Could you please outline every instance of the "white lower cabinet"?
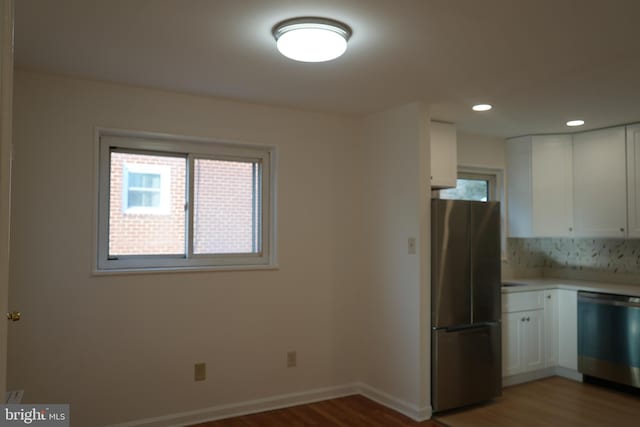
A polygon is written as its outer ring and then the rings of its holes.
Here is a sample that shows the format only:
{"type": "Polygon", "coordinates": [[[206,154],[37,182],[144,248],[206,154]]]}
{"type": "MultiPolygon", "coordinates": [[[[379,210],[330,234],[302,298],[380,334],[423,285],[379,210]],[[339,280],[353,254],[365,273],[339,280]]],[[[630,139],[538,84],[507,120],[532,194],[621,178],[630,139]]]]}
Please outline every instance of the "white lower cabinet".
{"type": "Polygon", "coordinates": [[[578,334],[577,319],[577,291],[561,289],[557,291],[558,295],[558,319],[559,323],[558,334],[558,365],[567,369],[577,370],[578,349],[577,338],[578,334]]]}
{"type": "Polygon", "coordinates": [[[538,292],[523,292],[503,295],[502,341],[503,353],[503,376],[508,376],[545,368],[544,312],[542,298],[542,291],[538,292]]]}
{"type": "Polygon", "coordinates": [[[507,376],[516,374],[522,372],[523,368],[522,341],[522,328],[520,320],[520,313],[504,313],[502,319],[502,352],[503,376],[507,376]]]}
{"type": "Polygon", "coordinates": [[[543,314],[543,310],[527,311],[508,313],[503,317],[503,376],[508,376],[544,368],[545,366],[543,328],[544,323],[543,314]]]}
{"type": "Polygon", "coordinates": [[[558,298],[559,290],[548,290],[544,292],[544,330],[545,352],[545,366],[550,367],[558,365],[559,349],[559,305],[558,298]]]}
{"type": "Polygon", "coordinates": [[[545,351],[544,328],[544,323],[543,310],[536,310],[521,313],[522,317],[520,320],[523,331],[522,335],[523,347],[523,363],[524,371],[530,371],[545,368],[545,351]]]}
{"type": "MultiPolygon", "coordinates": [[[[577,371],[577,291],[561,289],[506,293],[502,295],[502,347],[503,377],[540,371],[545,375],[549,374],[545,368],[559,367],[577,371]]],[[[568,371],[561,374],[573,377],[568,371]]]]}

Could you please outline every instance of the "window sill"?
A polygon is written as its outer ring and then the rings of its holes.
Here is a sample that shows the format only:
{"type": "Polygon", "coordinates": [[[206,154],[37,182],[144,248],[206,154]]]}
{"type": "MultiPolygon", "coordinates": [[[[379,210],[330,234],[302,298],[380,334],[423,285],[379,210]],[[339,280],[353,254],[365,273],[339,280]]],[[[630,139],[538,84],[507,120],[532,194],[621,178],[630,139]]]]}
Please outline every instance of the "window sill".
{"type": "Polygon", "coordinates": [[[279,265],[275,264],[269,264],[267,265],[244,265],[222,266],[204,266],[182,267],[164,267],[142,268],[131,268],[107,270],[99,270],[94,268],[92,272],[92,276],[134,275],[145,274],[160,274],[183,273],[216,272],[245,271],[276,270],[280,270],[279,265]]]}

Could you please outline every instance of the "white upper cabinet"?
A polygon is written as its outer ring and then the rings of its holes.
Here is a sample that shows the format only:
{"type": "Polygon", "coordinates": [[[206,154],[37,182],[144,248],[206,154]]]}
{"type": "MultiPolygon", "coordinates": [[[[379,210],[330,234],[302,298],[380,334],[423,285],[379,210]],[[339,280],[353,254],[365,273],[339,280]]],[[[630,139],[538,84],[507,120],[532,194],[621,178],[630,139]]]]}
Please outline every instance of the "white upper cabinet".
{"type": "Polygon", "coordinates": [[[573,235],[573,176],[572,137],[568,135],[558,135],[556,136],[534,136],[532,143],[532,208],[533,234],[538,237],[569,236],[573,235]]]}
{"type": "Polygon", "coordinates": [[[550,135],[548,136],[527,136],[508,140],[506,146],[507,170],[507,193],[509,228],[509,237],[556,237],[573,235],[573,208],[572,139],[570,135],[550,135]]]}
{"type": "Polygon", "coordinates": [[[430,141],[431,163],[431,186],[434,189],[451,188],[456,188],[457,174],[457,135],[455,125],[432,121],[430,125],[430,141]]]}
{"type": "Polygon", "coordinates": [[[575,235],[579,237],[626,237],[627,212],[625,127],[612,128],[575,134],[573,140],[574,192],[574,215],[575,235]]]}
{"type": "Polygon", "coordinates": [[[627,180],[628,202],[628,236],[632,238],[640,238],[640,124],[636,124],[627,127],[627,180]]]}
{"type": "Polygon", "coordinates": [[[531,180],[531,136],[527,136],[508,140],[505,147],[506,163],[507,208],[508,222],[508,237],[529,237],[532,235],[531,180]]]}

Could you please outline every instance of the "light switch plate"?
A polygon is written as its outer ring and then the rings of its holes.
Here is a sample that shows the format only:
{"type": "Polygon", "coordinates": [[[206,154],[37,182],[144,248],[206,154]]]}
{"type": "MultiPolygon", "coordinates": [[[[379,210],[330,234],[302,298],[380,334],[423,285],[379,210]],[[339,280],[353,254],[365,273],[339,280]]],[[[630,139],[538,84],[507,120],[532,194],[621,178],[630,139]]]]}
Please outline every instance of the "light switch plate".
{"type": "Polygon", "coordinates": [[[408,253],[412,255],[415,254],[416,254],[416,239],[412,237],[408,239],[408,253]]]}
{"type": "Polygon", "coordinates": [[[297,366],[297,352],[295,351],[290,351],[288,352],[287,353],[287,366],[288,368],[297,366]]]}
{"type": "Polygon", "coordinates": [[[206,378],[206,364],[204,363],[196,363],[194,366],[194,381],[204,381],[206,378]]]}

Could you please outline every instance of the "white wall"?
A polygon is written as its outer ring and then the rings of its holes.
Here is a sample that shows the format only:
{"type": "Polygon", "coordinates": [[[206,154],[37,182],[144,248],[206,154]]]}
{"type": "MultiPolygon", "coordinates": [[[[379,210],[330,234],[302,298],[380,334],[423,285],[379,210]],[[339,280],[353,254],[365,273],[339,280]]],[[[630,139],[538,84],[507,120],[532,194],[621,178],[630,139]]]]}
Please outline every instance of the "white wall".
{"type": "Polygon", "coordinates": [[[500,138],[461,132],[457,132],[458,154],[458,166],[478,167],[494,169],[505,169],[505,163],[504,140],[500,138]]]}
{"type": "MultiPolygon", "coordinates": [[[[359,124],[350,119],[219,100],[209,98],[19,71],[15,81],[14,139],[15,147],[10,304],[23,312],[23,320],[10,329],[8,386],[24,389],[26,402],[70,403],[74,425],[93,426],[158,416],[356,381],[353,347],[358,277],[353,266],[354,225],[359,221],[352,198],[354,190],[355,141],[359,136],[359,124]],[[91,276],[91,263],[94,228],[94,130],[95,126],[121,128],[270,144],[278,146],[278,227],[279,271],[263,271],[91,276]],[[207,362],[207,382],[193,382],[193,363],[207,362]],[[298,368],[285,369],[285,353],[290,350],[298,351],[298,368]]],[[[419,292],[418,256],[406,256],[406,237],[419,235],[420,208],[416,202],[417,184],[407,185],[417,179],[417,144],[403,147],[397,152],[384,148],[392,157],[392,171],[404,174],[387,180],[376,176],[373,182],[384,186],[384,194],[397,194],[402,208],[378,206],[372,218],[395,217],[394,236],[383,237],[389,245],[374,256],[392,255],[396,261],[371,284],[376,287],[374,310],[380,311],[376,326],[385,327],[374,344],[399,346],[396,350],[381,346],[374,350],[394,355],[371,366],[390,371],[375,382],[413,402],[418,380],[419,329],[417,324],[419,292]]]]}
{"type": "Polygon", "coordinates": [[[361,298],[364,310],[362,321],[362,379],[366,384],[396,400],[395,404],[416,417],[430,413],[429,374],[429,315],[430,311],[429,288],[429,193],[428,114],[421,104],[410,104],[367,117],[364,124],[361,155],[363,166],[361,175],[362,201],[361,224],[362,228],[361,255],[362,283],[361,298]],[[408,238],[416,238],[418,245],[417,254],[408,254],[408,238]]]}

